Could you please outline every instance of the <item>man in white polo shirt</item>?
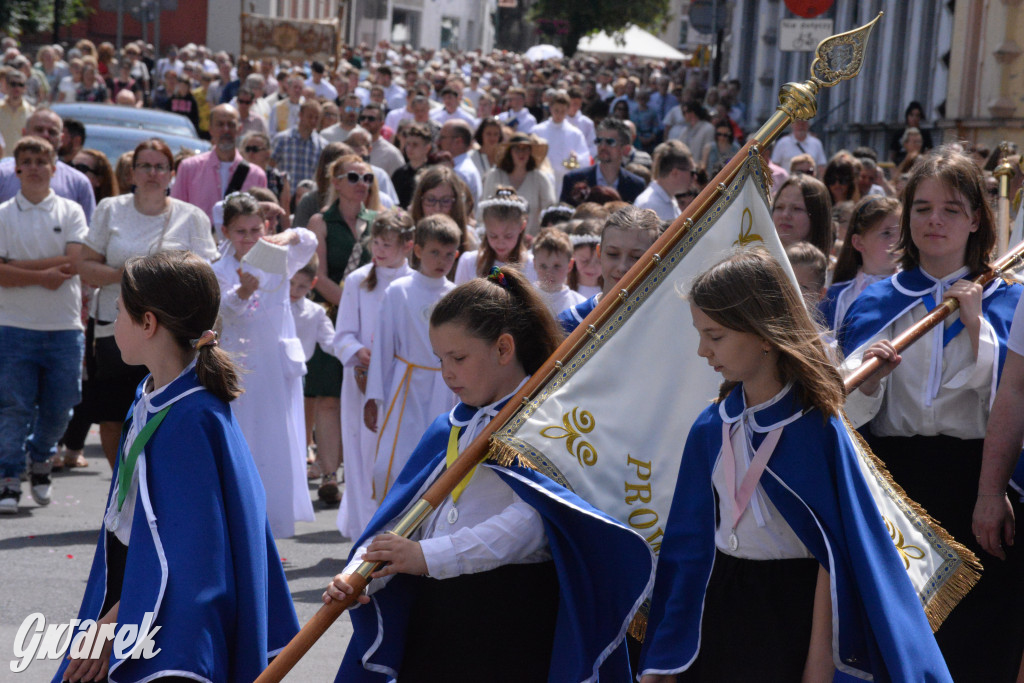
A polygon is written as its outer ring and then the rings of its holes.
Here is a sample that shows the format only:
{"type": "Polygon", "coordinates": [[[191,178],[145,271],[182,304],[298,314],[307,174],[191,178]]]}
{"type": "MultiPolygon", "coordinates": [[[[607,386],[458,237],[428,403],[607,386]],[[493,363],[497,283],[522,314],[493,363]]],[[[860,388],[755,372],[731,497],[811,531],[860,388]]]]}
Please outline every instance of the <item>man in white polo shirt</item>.
{"type": "Polygon", "coordinates": [[[670,140],[660,144],[655,148],[653,160],[654,181],[636,198],[635,205],[639,208],[646,208],[654,210],[662,220],[671,222],[680,215],[681,211],[675,199],[676,195],[683,193],[690,189],[694,180],[694,162],[688,148],[679,140],[670,140]]]}
{"type": "Polygon", "coordinates": [[[30,136],[22,138],[14,148],[15,170],[22,184],[16,196],[0,205],[0,350],[0,385],[4,386],[0,396],[0,514],[16,514],[21,493],[20,477],[26,466],[26,455],[31,459],[30,492],[37,505],[48,505],[52,498],[50,458],[55,454],[57,442],[68,424],[72,408],[80,401],[84,340],[81,316],[81,286],[75,268],[87,230],[84,212],[77,203],[59,196],[49,186],[56,169],[56,151],[47,140],[30,136]]]}

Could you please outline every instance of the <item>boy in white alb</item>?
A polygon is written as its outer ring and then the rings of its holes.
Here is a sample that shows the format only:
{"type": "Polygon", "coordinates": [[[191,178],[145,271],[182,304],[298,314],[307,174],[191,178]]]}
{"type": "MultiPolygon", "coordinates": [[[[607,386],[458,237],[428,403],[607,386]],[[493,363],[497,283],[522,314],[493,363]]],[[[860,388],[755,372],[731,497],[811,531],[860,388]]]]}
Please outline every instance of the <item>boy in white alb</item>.
{"type": "MultiPolygon", "coordinates": [[[[314,254],[311,260],[291,278],[289,295],[296,336],[301,343],[306,362],[310,360],[318,343],[324,351],[329,353],[335,332],[334,327],[324,306],[306,297],[316,284],[319,258],[314,254]]],[[[314,443],[312,436],[314,398],[303,397],[303,411],[305,440],[308,452],[314,443]]],[[[312,461],[309,467],[316,467],[316,479],[320,476],[319,468],[312,461]]]]}
{"type": "Polygon", "coordinates": [[[548,143],[548,157],[554,176],[554,188],[556,197],[561,195],[562,179],[568,170],[589,166],[591,159],[590,149],[583,134],[567,117],[570,107],[569,95],[559,90],[552,97],[550,103],[550,118],[534,127],[533,133],[548,143]],[[569,160],[574,158],[575,164],[569,160]]]}
{"type": "Polygon", "coordinates": [[[0,513],[17,514],[21,491],[20,477],[26,468],[26,454],[31,458],[30,492],[37,505],[47,505],[51,502],[50,460],[70,418],[71,409],[79,402],[84,341],[80,312],[81,300],[80,281],[72,262],[78,260],[87,229],[84,213],[77,203],[57,196],[49,186],[56,169],[56,150],[42,138],[23,137],[14,148],[15,169],[22,187],[15,197],[0,205],[0,383],[4,387],[0,405],[0,513]]]}
{"type": "Polygon", "coordinates": [[[451,218],[440,213],[421,219],[416,227],[414,249],[419,269],[411,275],[394,280],[384,292],[380,306],[380,316],[373,337],[366,389],[365,419],[367,427],[377,434],[371,492],[373,500],[379,505],[427,428],[438,415],[451,409],[456,404],[455,396],[444,382],[429,339],[429,318],[434,305],[455,285],[445,277],[453,266],[461,239],[461,231],[451,218]]]}
{"type": "Polygon", "coordinates": [[[344,370],[341,392],[341,418],[342,442],[346,466],[346,484],[337,519],[338,530],[347,538],[357,539],[377,509],[378,505],[372,496],[374,456],[376,452],[377,435],[366,427],[363,420],[363,408],[374,333],[378,324],[384,292],[393,281],[413,274],[406,259],[413,249],[414,226],[411,216],[402,209],[389,209],[379,213],[370,227],[372,262],[357,269],[346,277],[339,306],[333,352],[342,362],[344,370]]]}
{"type": "Polygon", "coordinates": [[[557,315],[562,311],[585,301],[586,297],[568,287],[567,278],[573,264],[573,245],[568,235],[557,228],[544,228],[539,234],[532,247],[533,261],[538,278],[535,284],[553,315],[557,315]]]}

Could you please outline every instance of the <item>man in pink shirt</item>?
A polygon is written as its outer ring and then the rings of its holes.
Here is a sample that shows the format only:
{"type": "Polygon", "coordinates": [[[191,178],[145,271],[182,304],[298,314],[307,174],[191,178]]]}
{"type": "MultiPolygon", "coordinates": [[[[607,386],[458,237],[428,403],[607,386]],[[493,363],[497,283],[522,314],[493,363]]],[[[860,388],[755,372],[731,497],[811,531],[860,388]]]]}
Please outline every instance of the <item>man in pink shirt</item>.
{"type": "Polygon", "coordinates": [[[179,165],[171,196],[199,207],[212,219],[212,211],[215,204],[223,199],[229,189],[245,191],[252,187],[267,187],[266,175],[260,167],[245,163],[236,148],[236,140],[239,124],[239,116],[235,108],[227,104],[220,104],[211,111],[210,122],[211,141],[214,146],[212,150],[186,159],[179,165]],[[241,182],[231,182],[237,175],[241,182]],[[245,169],[239,169],[244,163],[245,169]]]}

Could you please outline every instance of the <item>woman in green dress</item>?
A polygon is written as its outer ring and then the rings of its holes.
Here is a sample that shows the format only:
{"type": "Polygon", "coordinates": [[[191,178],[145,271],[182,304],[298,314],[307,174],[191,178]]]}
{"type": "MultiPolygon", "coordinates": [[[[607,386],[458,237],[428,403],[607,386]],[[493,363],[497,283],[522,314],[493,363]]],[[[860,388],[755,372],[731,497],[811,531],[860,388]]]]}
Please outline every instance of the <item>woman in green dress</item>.
{"type": "MultiPolygon", "coordinates": [[[[366,227],[380,207],[376,181],[370,166],[357,155],[349,154],[340,157],[329,166],[330,191],[323,209],[309,220],[308,227],[317,237],[318,275],[315,288],[318,297],[336,311],[341,297],[341,284],[350,272],[368,261],[368,253],[361,239],[366,227]]],[[[317,446],[317,461],[323,476],[317,495],[326,505],[340,503],[340,493],[337,482],[337,472],[341,459],[340,395],[342,378],[342,366],[339,360],[318,347],[307,365],[304,395],[314,399],[314,424],[317,446]]]]}

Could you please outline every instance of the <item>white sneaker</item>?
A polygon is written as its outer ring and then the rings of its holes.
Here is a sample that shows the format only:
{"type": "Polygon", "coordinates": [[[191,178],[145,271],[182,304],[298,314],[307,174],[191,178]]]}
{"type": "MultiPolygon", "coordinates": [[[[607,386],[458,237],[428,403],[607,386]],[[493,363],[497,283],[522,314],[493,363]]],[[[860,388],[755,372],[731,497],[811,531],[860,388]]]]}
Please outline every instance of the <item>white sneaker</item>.
{"type": "Polygon", "coordinates": [[[30,492],[33,499],[37,505],[43,506],[50,505],[52,498],[52,486],[50,478],[50,474],[52,467],[48,460],[41,463],[33,463],[30,478],[30,492]]]}
{"type": "Polygon", "coordinates": [[[21,494],[20,485],[20,480],[16,478],[0,480],[0,514],[17,514],[21,494]]]}

